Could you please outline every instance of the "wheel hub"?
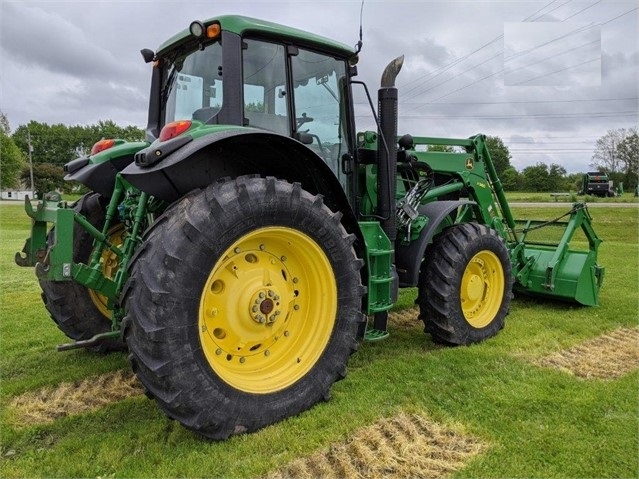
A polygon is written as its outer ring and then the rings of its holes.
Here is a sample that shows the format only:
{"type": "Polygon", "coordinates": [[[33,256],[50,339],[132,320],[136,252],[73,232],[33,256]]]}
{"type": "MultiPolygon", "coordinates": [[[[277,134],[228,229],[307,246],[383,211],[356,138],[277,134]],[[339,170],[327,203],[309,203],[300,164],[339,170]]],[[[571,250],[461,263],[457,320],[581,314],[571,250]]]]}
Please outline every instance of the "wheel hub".
{"type": "Polygon", "coordinates": [[[256,322],[260,324],[273,324],[282,313],[282,309],[280,307],[280,297],[272,288],[263,288],[254,294],[249,304],[249,313],[251,318],[256,322]]]}
{"type": "Polygon", "coordinates": [[[484,283],[482,279],[479,275],[473,274],[470,278],[467,285],[467,295],[468,299],[472,301],[476,301],[483,297],[483,293],[484,287],[484,283]]]}

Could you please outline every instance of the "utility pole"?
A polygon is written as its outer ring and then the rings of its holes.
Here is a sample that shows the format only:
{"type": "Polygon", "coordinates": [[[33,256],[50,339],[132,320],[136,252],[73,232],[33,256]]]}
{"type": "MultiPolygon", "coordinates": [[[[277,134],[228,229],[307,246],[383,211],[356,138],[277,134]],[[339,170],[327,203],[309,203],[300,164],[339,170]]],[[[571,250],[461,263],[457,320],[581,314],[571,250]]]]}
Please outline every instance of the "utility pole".
{"type": "Polygon", "coordinates": [[[32,154],[33,148],[31,142],[31,138],[29,129],[27,127],[27,129],[28,152],[30,171],[30,188],[32,196],[34,196],[35,195],[34,190],[34,178],[33,173],[32,154]]]}

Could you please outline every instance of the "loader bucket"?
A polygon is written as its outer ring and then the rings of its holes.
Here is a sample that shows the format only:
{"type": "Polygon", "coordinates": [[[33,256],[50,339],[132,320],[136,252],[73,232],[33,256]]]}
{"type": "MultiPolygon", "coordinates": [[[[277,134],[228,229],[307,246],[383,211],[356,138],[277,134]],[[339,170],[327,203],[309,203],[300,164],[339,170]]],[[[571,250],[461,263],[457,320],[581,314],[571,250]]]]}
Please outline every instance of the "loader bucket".
{"type": "Polygon", "coordinates": [[[602,284],[605,269],[597,264],[597,255],[598,247],[602,240],[598,238],[591,225],[591,218],[585,204],[576,203],[570,211],[563,216],[569,216],[568,221],[553,220],[548,222],[534,221],[516,221],[518,232],[523,234],[513,252],[513,263],[517,272],[514,290],[527,294],[577,302],[582,305],[591,306],[598,304],[598,294],[602,284]]]}

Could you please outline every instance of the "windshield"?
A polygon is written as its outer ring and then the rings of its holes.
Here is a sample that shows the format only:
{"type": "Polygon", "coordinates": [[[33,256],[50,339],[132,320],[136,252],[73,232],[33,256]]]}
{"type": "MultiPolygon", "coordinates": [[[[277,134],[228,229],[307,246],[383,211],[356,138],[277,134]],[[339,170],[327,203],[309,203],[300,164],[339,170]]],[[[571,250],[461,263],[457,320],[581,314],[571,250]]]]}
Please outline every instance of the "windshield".
{"type": "Polygon", "coordinates": [[[163,119],[163,124],[178,120],[196,120],[207,122],[212,119],[222,106],[222,48],[219,42],[208,44],[203,50],[198,49],[185,53],[180,54],[169,61],[165,67],[164,78],[164,85],[162,89],[163,119]]]}

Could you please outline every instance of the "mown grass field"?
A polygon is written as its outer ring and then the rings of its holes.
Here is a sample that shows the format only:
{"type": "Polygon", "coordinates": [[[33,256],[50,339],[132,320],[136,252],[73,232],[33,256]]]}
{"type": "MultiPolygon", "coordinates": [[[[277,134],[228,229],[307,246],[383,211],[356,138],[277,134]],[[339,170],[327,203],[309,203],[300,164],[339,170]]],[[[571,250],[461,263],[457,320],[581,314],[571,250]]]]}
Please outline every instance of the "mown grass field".
{"type": "MultiPolygon", "coordinates": [[[[362,344],[349,363],[349,376],[332,388],[332,399],[303,414],[249,435],[237,436],[219,444],[200,439],[166,417],[144,395],[135,395],[91,411],[59,418],[49,423],[28,423],[13,405],[16,397],[48,387],[52,391],[62,383],[74,383],[128,368],[125,354],[101,356],[82,351],[55,353],[54,345],[67,341],[49,318],[41,302],[33,269],[19,268],[13,262],[13,254],[21,249],[30,225],[20,205],[0,205],[0,432],[0,477],[263,477],[299,458],[307,457],[369,431],[370,425],[399,414],[416,414],[477,439],[483,446],[452,477],[604,477],[627,478],[639,476],[637,453],[639,446],[639,374],[636,367],[618,377],[579,377],[558,369],[537,364],[539,359],[568,349],[621,328],[637,328],[638,318],[639,217],[637,208],[591,208],[595,230],[604,239],[599,262],[607,268],[599,307],[588,308],[522,297],[515,298],[504,330],[495,338],[473,347],[445,348],[432,344],[417,321],[391,323],[389,340],[362,344]]],[[[516,216],[546,219],[557,216],[557,208],[514,209],[516,216]]],[[[408,291],[401,296],[400,307],[411,307],[414,291],[408,291]]],[[[95,396],[109,396],[110,383],[100,383],[95,396]]]]}
{"type": "Polygon", "coordinates": [[[634,196],[633,192],[624,192],[621,196],[612,198],[587,195],[588,196],[578,196],[575,191],[562,193],[569,193],[564,196],[555,196],[548,192],[509,192],[505,193],[509,202],[555,202],[570,203],[577,201],[591,203],[639,203],[639,198],[634,196]]]}

